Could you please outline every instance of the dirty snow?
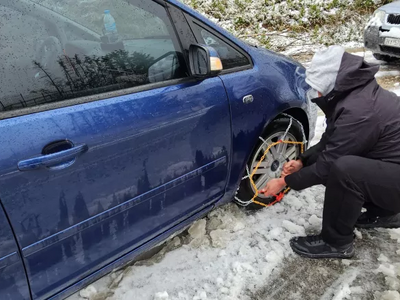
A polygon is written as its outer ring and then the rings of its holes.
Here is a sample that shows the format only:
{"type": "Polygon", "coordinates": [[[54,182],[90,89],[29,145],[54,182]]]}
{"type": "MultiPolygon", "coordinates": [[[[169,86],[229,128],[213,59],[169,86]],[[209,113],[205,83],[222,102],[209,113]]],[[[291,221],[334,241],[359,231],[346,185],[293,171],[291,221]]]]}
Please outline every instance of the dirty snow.
{"type": "Polygon", "coordinates": [[[313,140],[311,141],[310,145],[312,146],[318,143],[322,136],[325,131],[326,127],[326,123],[325,116],[323,115],[319,115],[317,119],[315,132],[315,136],[313,140]]]}
{"type": "MultiPolygon", "coordinates": [[[[250,295],[262,287],[274,271],[277,271],[282,260],[292,255],[288,242],[291,237],[304,234],[309,228],[314,229],[321,216],[323,191],[321,187],[316,187],[300,194],[293,192],[287,196],[284,203],[253,214],[248,214],[233,204],[229,204],[210,213],[207,218],[197,221],[190,227],[187,235],[179,237],[182,241],[183,246],[166,254],[158,263],[149,259],[144,265],[140,263],[124,271],[124,277],[108,299],[131,300],[140,295],[140,299],[146,300],[161,299],[227,299],[250,299],[250,295]],[[291,204],[300,200],[304,204],[300,207],[294,208],[291,204]]],[[[92,284],[99,292],[104,291],[104,286],[100,286],[92,284]]],[[[99,285],[104,285],[104,281],[99,285]]]]}
{"type": "Polygon", "coordinates": [[[79,292],[80,297],[84,298],[85,299],[91,299],[95,297],[97,293],[97,292],[96,288],[92,285],[89,285],[87,288],[83,289],[79,292]]]}
{"type": "Polygon", "coordinates": [[[377,73],[375,77],[378,78],[390,76],[399,76],[400,74],[400,70],[389,70],[387,71],[381,71],[377,73]]]}

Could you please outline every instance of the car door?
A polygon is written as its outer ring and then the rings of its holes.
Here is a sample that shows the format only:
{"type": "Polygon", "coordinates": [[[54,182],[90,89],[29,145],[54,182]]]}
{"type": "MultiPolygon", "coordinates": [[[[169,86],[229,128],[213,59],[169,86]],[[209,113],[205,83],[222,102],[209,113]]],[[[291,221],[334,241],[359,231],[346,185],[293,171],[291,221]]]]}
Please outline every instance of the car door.
{"type": "Polygon", "coordinates": [[[124,0],[85,1],[72,5],[71,1],[39,1],[41,6],[29,1],[1,0],[0,7],[4,16],[10,16],[2,25],[0,39],[9,41],[0,51],[0,64],[5,67],[0,72],[0,134],[2,149],[0,160],[0,198],[14,230],[26,269],[33,299],[45,299],[80,280],[217,201],[224,193],[227,181],[231,138],[228,99],[222,82],[218,77],[210,78],[201,81],[191,78],[187,70],[185,55],[166,10],[160,3],[147,0],[124,0]],[[102,15],[107,8],[115,19],[118,32],[111,38],[103,34],[102,15]]]}
{"type": "Polygon", "coordinates": [[[2,207],[0,207],[0,299],[4,300],[25,299],[30,299],[29,288],[21,256],[13,233],[6,216],[2,207]]]}
{"type": "MultiPolygon", "coordinates": [[[[284,85],[288,82],[278,82],[273,70],[267,65],[269,72],[268,76],[261,76],[260,69],[266,67],[261,65],[253,65],[252,57],[240,46],[235,43],[235,39],[226,34],[205,20],[201,20],[193,15],[184,14],[199,43],[203,43],[214,48],[220,56],[224,69],[219,76],[223,82],[230,102],[232,125],[232,150],[235,155],[231,165],[231,174],[241,174],[245,170],[248,157],[248,147],[242,142],[245,140],[252,141],[251,143],[255,145],[259,139],[259,133],[263,131],[263,126],[269,122],[273,112],[276,111],[277,102],[270,98],[271,91],[277,90],[279,85],[284,85]],[[243,120],[246,120],[246,130],[243,130],[243,120]],[[259,108],[263,114],[261,121],[259,108]]],[[[229,188],[236,189],[241,179],[236,176],[231,176],[229,184],[229,188]]],[[[285,90],[284,86],[279,90],[285,90]]]]}

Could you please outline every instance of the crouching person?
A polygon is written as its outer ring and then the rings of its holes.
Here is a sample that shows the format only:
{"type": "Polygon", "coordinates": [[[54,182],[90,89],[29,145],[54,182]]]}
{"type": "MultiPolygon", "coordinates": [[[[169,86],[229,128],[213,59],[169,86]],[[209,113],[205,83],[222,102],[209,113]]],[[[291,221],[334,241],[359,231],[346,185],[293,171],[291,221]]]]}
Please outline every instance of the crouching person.
{"type": "Polygon", "coordinates": [[[306,74],[306,81],[312,88],[310,93],[313,102],[317,104],[327,117],[327,128],[319,143],[307,151],[296,161],[290,161],[284,166],[282,178],[271,180],[261,192],[268,196],[276,194],[287,185],[295,190],[301,190],[316,185],[322,184],[326,186],[323,214],[322,230],[319,235],[293,238],[290,242],[293,250],[300,255],[312,258],[349,258],[354,255],[353,236],[354,227],[367,228],[383,227],[388,228],[400,228],[400,98],[379,86],[375,79],[379,66],[368,64],[360,57],[346,53],[342,47],[332,46],[326,50],[316,53],[306,74]],[[364,206],[366,212],[360,214],[364,206]]]}

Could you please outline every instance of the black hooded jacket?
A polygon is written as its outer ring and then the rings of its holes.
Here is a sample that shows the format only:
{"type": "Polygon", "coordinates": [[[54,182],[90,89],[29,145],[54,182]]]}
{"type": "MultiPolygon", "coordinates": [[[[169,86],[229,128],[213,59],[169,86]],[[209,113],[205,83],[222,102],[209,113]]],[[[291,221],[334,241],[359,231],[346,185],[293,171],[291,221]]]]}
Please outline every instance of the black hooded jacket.
{"type": "Polygon", "coordinates": [[[333,163],[340,157],[350,155],[358,156],[400,164],[400,98],[393,93],[381,88],[375,80],[375,74],[379,71],[379,66],[368,64],[360,57],[344,53],[333,91],[327,95],[313,100],[325,113],[327,120],[327,128],[319,143],[305,152],[300,158],[305,166],[299,171],[285,177],[285,181],[293,190],[301,190],[317,184],[326,184],[333,163]]]}

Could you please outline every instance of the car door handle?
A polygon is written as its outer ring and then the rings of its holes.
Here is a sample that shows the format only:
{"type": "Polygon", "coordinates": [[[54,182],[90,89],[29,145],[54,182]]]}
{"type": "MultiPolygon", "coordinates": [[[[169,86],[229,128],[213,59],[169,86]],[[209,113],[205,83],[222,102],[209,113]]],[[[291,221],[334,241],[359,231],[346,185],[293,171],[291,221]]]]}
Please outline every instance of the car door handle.
{"type": "Polygon", "coordinates": [[[88,147],[86,144],[78,145],[66,150],[50,154],[32,158],[18,162],[18,169],[21,171],[29,171],[36,170],[44,168],[48,168],[54,170],[58,170],[66,168],[72,165],[75,161],[77,157],[84,153],[88,151],[88,147]]]}

